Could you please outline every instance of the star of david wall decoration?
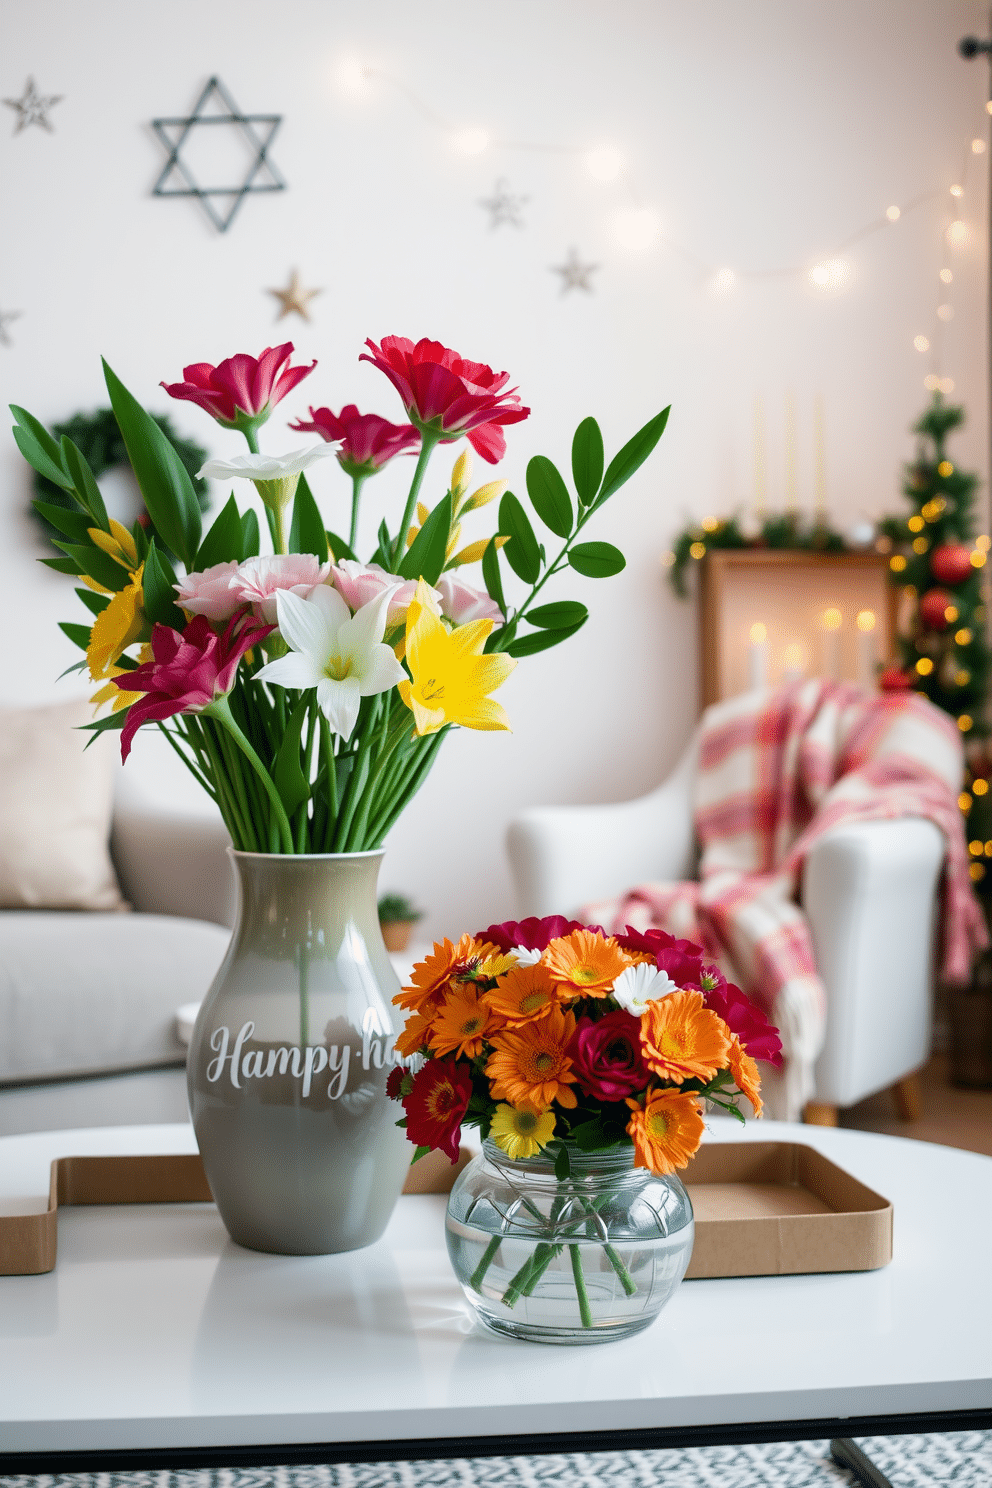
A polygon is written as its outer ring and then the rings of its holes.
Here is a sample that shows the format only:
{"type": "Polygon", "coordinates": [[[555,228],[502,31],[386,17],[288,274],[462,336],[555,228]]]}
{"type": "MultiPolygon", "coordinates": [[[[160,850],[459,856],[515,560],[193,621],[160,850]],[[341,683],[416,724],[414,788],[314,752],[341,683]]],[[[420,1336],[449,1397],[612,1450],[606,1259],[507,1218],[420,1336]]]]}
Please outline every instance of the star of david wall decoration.
{"type": "Polygon", "coordinates": [[[188,117],[152,119],[152,127],[168,153],[168,159],[152,190],[155,196],[196,197],[218,231],[226,232],[248,194],[282,191],[287,186],[267,154],[283,117],[273,114],[247,114],[241,111],[217,76],[211,77],[188,117]],[[229,184],[202,184],[213,181],[215,173],[223,179],[226,173],[229,184]]]}

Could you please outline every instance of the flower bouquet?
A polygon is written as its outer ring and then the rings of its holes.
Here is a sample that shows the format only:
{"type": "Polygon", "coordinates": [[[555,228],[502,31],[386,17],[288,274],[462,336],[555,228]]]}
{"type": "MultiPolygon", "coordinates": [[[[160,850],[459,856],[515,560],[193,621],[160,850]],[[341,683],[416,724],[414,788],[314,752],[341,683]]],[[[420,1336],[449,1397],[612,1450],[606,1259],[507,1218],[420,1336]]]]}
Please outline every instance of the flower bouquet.
{"type": "Polygon", "coordinates": [[[456,1161],[462,1124],[480,1128],[484,1151],[457,1179],[449,1205],[446,1236],[457,1276],[481,1319],[495,1330],[545,1341],[595,1341],[622,1336],[649,1324],[684,1275],[692,1247],[692,1208],[675,1172],[685,1167],[702,1140],[704,1101],[742,1120],[741,1098],[762,1114],[757,1058],[781,1063],[781,1040],[759,1010],[690,942],[653,930],[609,936],[599,928],[555,917],[492,925],[473,936],[437,945],[395,1000],[408,1016],[396,1046],[411,1067],[393,1069],[386,1088],[406,1111],[401,1123],[419,1155],[437,1148],[456,1161]]]}
{"type": "Polygon", "coordinates": [[[119,729],[124,759],[140,726],[156,725],[219,809],[234,845],[241,909],[228,955],[202,1006],[190,1048],[188,1076],[194,1126],[213,1193],[233,1238],[259,1249],[311,1253],[352,1248],[378,1238],[402,1184],[410,1154],[384,1090],[396,1023],[390,997],[398,985],[379,932],[374,891],[385,836],[425,779],[451,729],[507,730],[508,716],[492,696],[519,661],[574,636],[588,616],[585,604],[546,598],[545,585],[566,572],[599,579],[622,570],[624,558],[609,542],[584,540],[583,529],[655,449],[669,412],[653,417],[607,464],[599,426],[586,417],[571,442],[572,492],[551,459],[534,455],[525,472],[532,514],[500,479],[472,487],[469,448],[430,497],[425,479],[434,450],[462,439],[488,464],[506,451],[505,429],[530,415],[507,378],[432,341],[388,336],[362,354],[399,393],[406,420],[397,424],[354,405],[313,407],[290,427],[317,439],[287,454],[262,453],[258,435],[278,405],[317,365],[292,365],[292,343],[212,364],[192,364],[166,390],[244,437],[248,452],[205,464],[202,475],[254,484],[268,531],[230,495],[205,533],[189,474],[161,429],[108,366],[104,369],[111,403],[149,518],[129,529],[109,517],[92,470],[69,437],[56,441],[35,417],[15,406],[15,441],[30,464],[64,492],[68,505],[37,504],[60,534],[49,567],[77,577],[87,621],[62,624],[108,712],[88,725],[95,734],[119,729]],[[407,457],[415,462],[402,512],[383,514],[367,561],[356,553],[365,485],[390,462],[407,457]],[[330,456],[345,479],[345,519],[325,516],[339,499],[310,488],[330,456]],[[497,530],[474,537],[467,528],[486,506],[498,512],[497,530]],[[481,587],[464,579],[473,564],[481,570],[481,587]]]}

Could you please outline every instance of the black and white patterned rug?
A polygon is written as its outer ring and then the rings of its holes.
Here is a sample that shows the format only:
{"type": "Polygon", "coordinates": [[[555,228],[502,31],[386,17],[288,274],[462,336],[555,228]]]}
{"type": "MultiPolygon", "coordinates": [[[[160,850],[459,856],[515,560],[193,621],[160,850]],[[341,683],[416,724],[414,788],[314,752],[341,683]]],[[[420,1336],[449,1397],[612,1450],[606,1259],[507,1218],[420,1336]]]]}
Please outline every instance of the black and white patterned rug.
{"type": "MultiPolygon", "coordinates": [[[[0,1476],[0,1488],[850,1488],[856,1481],[852,1474],[831,1461],[828,1440],[662,1450],[307,1466],[0,1476]]],[[[929,1488],[950,1483],[956,1488],[989,1488],[992,1483],[992,1432],[975,1432],[860,1438],[857,1443],[896,1488],[929,1488]]]]}

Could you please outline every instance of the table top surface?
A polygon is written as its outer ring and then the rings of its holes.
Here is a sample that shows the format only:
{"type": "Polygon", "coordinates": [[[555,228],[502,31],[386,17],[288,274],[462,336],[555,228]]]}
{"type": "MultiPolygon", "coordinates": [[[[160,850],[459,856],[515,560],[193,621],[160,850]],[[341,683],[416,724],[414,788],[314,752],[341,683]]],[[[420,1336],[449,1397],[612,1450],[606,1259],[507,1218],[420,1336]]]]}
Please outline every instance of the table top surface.
{"type": "MultiPolygon", "coordinates": [[[[713,1120],[708,1140],[802,1140],[894,1203],[894,1259],[876,1272],[686,1281],[652,1326],[630,1340],[591,1347],[550,1347],[499,1338],[474,1321],[449,1265],[443,1237],[444,1197],[403,1196],[382,1240],[363,1250],[315,1259],[263,1255],[232,1244],[213,1205],[128,1206],[61,1210],[57,1269],[39,1277],[0,1277],[0,1462],[3,1454],[470,1438],[508,1434],[638,1430],[988,1409],[992,1404],[992,1159],[955,1149],[842,1130],[713,1120]]],[[[67,1155],[196,1151],[192,1128],[183,1125],[49,1132],[0,1140],[0,1213],[44,1211],[50,1159],[67,1155]]]]}

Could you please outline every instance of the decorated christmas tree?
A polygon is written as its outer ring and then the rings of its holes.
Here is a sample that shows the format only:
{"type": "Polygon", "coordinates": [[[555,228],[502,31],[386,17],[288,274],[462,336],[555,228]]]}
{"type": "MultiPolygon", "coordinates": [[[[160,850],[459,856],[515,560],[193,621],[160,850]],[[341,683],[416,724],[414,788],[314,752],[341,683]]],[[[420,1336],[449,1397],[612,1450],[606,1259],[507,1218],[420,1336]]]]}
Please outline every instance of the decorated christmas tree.
{"type": "Polygon", "coordinates": [[[985,865],[978,859],[992,855],[992,800],[988,786],[992,765],[985,742],[989,729],[986,707],[991,655],[987,639],[984,571],[991,542],[987,534],[975,535],[980,519],[975,510],[979,476],[956,468],[946,452],[947,437],[965,421],[964,408],[947,404],[938,391],[912,431],[919,437],[915,459],[906,466],[903,493],[913,508],[908,519],[889,518],[879,528],[891,542],[890,577],[901,586],[905,602],[899,643],[901,664],[889,668],[879,680],[883,690],[915,689],[954,717],[965,741],[970,770],[960,804],[966,816],[974,880],[985,878],[985,865]]]}

